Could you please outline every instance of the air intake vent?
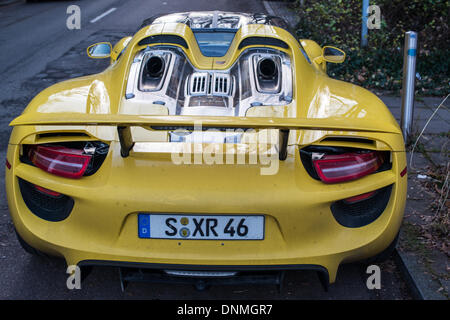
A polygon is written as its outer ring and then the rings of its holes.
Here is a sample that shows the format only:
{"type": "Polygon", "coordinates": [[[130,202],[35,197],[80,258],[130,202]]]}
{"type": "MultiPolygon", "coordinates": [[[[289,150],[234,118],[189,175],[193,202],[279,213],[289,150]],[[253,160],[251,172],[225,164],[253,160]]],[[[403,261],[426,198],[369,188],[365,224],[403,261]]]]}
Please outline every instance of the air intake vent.
{"type": "Polygon", "coordinates": [[[214,74],[213,82],[214,84],[212,90],[213,90],[212,94],[214,95],[218,95],[227,96],[230,94],[231,84],[231,78],[229,74],[221,74],[215,73],[217,74],[214,74]]]}
{"type": "Polygon", "coordinates": [[[206,72],[197,72],[192,74],[190,78],[189,89],[189,94],[193,96],[207,95],[220,96],[230,96],[232,87],[231,75],[223,73],[218,73],[210,74],[206,72]]]}
{"type": "Polygon", "coordinates": [[[190,81],[189,92],[190,90],[190,95],[205,95],[207,94],[209,73],[199,72],[197,72],[192,74],[190,81]]]}
{"type": "Polygon", "coordinates": [[[376,143],[372,140],[363,138],[345,137],[328,137],[320,141],[323,142],[342,142],[357,143],[373,145],[376,143]]]}
{"type": "Polygon", "coordinates": [[[87,134],[83,132],[50,132],[48,133],[44,133],[38,134],[38,138],[50,138],[69,137],[85,137],[89,138],[90,136],[87,134]]]}
{"type": "Polygon", "coordinates": [[[51,191],[35,185],[20,178],[18,178],[19,187],[24,201],[29,210],[41,219],[54,222],[66,219],[70,214],[74,205],[74,200],[68,196],[56,193],[53,195],[38,190],[44,190],[51,191]]]}

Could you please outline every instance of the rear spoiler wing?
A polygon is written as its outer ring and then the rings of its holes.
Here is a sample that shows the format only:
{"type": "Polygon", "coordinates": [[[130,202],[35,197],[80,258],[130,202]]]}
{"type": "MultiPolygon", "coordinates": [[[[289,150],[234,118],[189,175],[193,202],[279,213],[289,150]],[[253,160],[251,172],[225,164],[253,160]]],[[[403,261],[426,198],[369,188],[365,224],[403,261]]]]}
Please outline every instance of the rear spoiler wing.
{"type": "Polygon", "coordinates": [[[280,160],[285,160],[287,156],[287,144],[290,130],[314,130],[390,133],[399,134],[398,128],[388,122],[385,127],[381,128],[368,121],[343,118],[279,118],[257,117],[229,117],[207,116],[170,116],[107,114],[54,113],[26,113],[11,121],[10,126],[52,125],[63,126],[85,125],[104,126],[116,126],[121,147],[121,157],[127,157],[134,144],[131,133],[130,127],[148,127],[159,130],[174,130],[178,128],[195,128],[199,127],[213,129],[280,129],[280,141],[279,156],[280,160]]]}

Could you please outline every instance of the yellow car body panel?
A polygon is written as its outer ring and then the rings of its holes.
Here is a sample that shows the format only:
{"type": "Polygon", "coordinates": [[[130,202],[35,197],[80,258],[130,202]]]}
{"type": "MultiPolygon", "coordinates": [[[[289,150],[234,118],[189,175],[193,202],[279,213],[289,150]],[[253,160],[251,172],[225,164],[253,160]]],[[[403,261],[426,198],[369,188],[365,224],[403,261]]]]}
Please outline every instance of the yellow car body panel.
{"type": "Polygon", "coordinates": [[[63,257],[72,265],[95,261],[191,266],[288,266],[311,265],[327,268],[331,284],[335,280],[338,267],[341,263],[370,257],[384,250],[395,239],[401,224],[406,198],[407,177],[399,175],[406,166],[403,138],[399,126],[383,102],[370,92],[355,85],[332,79],[309,63],[300,52],[300,44],[290,33],[278,27],[265,25],[245,25],[239,29],[226,55],[222,57],[206,57],[202,55],[191,29],[183,23],[168,23],[148,26],[137,32],[118,60],[101,73],[61,82],[44,90],[33,99],[20,117],[12,122],[13,128],[6,157],[12,168],[6,170],[6,184],[8,204],[16,230],[27,243],[38,250],[63,257]],[[266,46],[287,53],[292,61],[294,90],[291,102],[281,107],[262,107],[250,109],[246,117],[168,116],[166,108],[149,102],[142,106],[124,98],[131,62],[136,54],[147,47],[138,45],[143,38],[159,34],[179,35],[188,43],[188,49],[179,46],[195,68],[224,70],[230,68],[246,48],[238,49],[239,42],[250,36],[272,37],[287,42],[289,49],[266,46]],[[164,145],[170,144],[166,135],[141,128],[147,125],[189,125],[200,119],[206,126],[290,130],[287,160],[280,161],[277,175],[260,175],[261,164],[229,165],[175,165],[164,145]],[[137,235],[137,215],[144,212],[176,214],[241,215],[265,215],[265,237],[260,241],[140,239],[137,235]],[[327,185],[311,178],[301,163],[299,149],[309,145],[332,145],[350,146],[346,141],[330,142],[326,138],[342,136],[372,140],[373,144],[353,144],[367,149],[391,152],[392,169],[348,182],[327,185]],[[72,137],[46,137],[42,133],[67,132],[78,133],[80,141],[99,140],[110,144],[110,150],[103,164],[94,175],[75,180],[56,176],[20,161],[22,145],[69,141],[72,137]],[[392,184],[392,193],[386,209],[374,222],[359,228],[344,227],[337,222],[330,211],[330,204],[336,201],[375,190],[392,184]],[[46,221],[31,213],[21,196],[18,178],[71,197],[75,203],[73,210],[65,220],[57,222],[46,221]],[[158,147],[142,153],[132,151],[129,157],[121,157],[119,140],[116,127],[121,125],[132,126],[134,141],[154,143],[158,147]]]}

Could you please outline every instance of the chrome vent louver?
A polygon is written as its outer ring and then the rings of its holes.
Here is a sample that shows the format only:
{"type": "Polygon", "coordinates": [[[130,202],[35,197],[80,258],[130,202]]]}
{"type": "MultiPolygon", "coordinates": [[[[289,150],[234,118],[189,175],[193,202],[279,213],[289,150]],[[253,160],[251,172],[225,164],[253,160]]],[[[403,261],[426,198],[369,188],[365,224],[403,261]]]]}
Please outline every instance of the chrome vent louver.
{"type": "Polygon", "coordinates": [[[213,79],[212,94],[215,95],[228,96],[230,95],[231,87],[231,76],[228,74],[223,74],[215,73],[213,77],[213,79]]]}
{"type": "Polygon", "coordinates": [[[230,74],[220,73],[196,72],[191,75],[189,82],[189,95],[193,96],[202,95],[227,96],[231,95],[232,82],[230,74]]]}
{"type": "Polygon", "coordinates": [[[210,75],[208,73],[204,72],[197,72],[192,74],[190,78],[189,93],[191,95],[207,95],[210,75]]]}

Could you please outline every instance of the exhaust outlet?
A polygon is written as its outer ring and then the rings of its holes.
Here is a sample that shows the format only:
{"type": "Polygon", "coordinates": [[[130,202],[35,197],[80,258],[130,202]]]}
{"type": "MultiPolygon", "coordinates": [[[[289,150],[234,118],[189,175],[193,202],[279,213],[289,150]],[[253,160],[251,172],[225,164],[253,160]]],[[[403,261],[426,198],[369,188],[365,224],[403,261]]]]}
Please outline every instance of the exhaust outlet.
{"type": "Polygon", "coordinates": [[[165,68],[165,60],[159,56],[153,56],[148,59],[148,60],[146,64],[146,71],[149,76],[153,78],[159,78],[163,75],[165,68]]]}
{"type": "Polygon", "coordinates": [[[281,92],[281,71],[282,71],[279,57],[269,56],[255,56],[253,61],[254,65],[254,71],[256,79],[256,88],[258,92],[266,94],[275,94],[281,92]]]}
{"type": "Polygon", "coordinates": [[[278,68],[274,60],[270,58],[263,58],[258,62],[257,66],[257,70],[258,76],[265,80],[273,80],[277,77],[278,73],[278,68]]]}

